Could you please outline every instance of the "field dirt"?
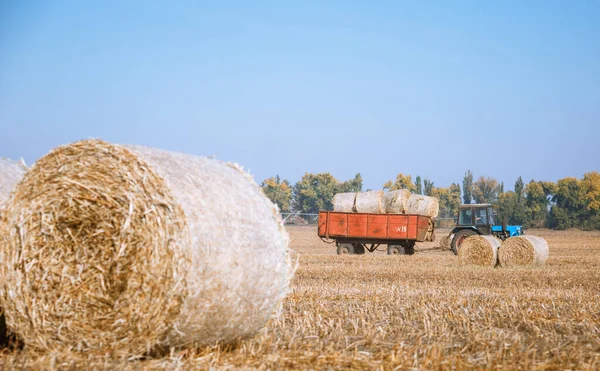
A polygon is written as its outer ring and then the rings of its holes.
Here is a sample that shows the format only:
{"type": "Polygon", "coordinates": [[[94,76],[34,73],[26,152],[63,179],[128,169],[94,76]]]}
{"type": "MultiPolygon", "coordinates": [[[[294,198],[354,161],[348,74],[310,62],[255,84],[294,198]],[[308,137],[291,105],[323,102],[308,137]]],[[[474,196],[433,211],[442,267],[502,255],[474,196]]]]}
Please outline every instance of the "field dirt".
{"type": "MultiPolygon", "coordinates": [[[[550,257],[544,266],[532,268],[496,268],[460,266],[451,251],[429,250],[438,243],[417,244],[417,253],[412,256],[389,256],[383,251],[357,256],[336,256],[334,245],[324,243],[317,236],[315,226],[290,226],[291,245],[298,267],[280,317],[271,321],[263,331],[252,339],[242,340],[232,348],[221,347],[176,351],[165,357],[140,360],[119,360],[104,356],[81,355],[75,352],[43,355],[26,351],[5,351],[0,360],[2,368],[63,369],[97,368],[116,369],[180,369],[201,368],[232,369],[399,369],[536,369],[543,370],[566,369],[600,369],[600,232],[530,230],[526,233],[546,238],[550,247],[550,257]]],[[[436,234],[439,241],[446,231],[438,230],[436,234]]]]}

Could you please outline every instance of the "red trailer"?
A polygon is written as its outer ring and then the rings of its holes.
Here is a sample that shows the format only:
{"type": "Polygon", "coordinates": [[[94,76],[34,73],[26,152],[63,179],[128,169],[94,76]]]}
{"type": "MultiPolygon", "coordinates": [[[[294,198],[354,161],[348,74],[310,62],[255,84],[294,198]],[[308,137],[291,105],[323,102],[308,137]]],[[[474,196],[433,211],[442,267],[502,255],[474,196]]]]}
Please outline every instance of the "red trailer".
{"type": "Polygon", "coordinates": [[[387,245],[387,253],[391,255],[404,254],[413,254],[415,242],[434,241],[435,237],[433,220],[427,216],[415,215],[383,214],[352,213],[340,212],[331,212],[321,211],[318,218],[318,235],[324,239],[331,239],[335,241],[338,254],[364,254],[366,250],[373,252],[381,245],[387,245]]]}

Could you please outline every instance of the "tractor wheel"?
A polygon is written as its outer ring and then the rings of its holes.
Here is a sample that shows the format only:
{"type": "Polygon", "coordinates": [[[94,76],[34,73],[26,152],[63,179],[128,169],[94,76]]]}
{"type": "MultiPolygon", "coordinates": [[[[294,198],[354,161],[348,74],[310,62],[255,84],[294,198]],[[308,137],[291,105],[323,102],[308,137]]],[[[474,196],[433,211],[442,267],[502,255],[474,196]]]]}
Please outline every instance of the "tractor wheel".
{"type": "Polygon", "coordinates": [[[469,229],[463,229],[455,234],[451,242],[451,248],[454,254],[457,255],[461,244],[463,243],[465,239],[469,237],[478,234],[474,231],[469,229]]]}
{"type": "Polygon", "coordinates": [[[400,245],[388,245],[387,254],[390,255],[406,255],[407,252],[405,247],[400,245]]]}
{"type": "Polygon", "coordinates": [[[337,250],[337,254],[340,255],[348,254],[351,255],[355,253],[354,251],[354,247],[352,244],[346,243],[342,243],[338,245],[337,250]]]}
{"type": "Polygon", "coordinates": [[[357,244],[353,244],[354,250],[354,254],[358,254],[360,255],[365,254],[365,249],[363,245],[362,244],[356,243],[357,244]]]}

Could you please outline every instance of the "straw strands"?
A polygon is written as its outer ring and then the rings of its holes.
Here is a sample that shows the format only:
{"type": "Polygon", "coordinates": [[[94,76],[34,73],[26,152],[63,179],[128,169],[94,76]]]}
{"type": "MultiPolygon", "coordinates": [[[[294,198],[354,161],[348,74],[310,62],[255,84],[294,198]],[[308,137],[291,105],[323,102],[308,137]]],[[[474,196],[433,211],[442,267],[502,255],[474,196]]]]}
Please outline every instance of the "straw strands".
{"type": "Polygon", "coordinates": [[[467,238],[460,246],[458,253],[458,260],[461,265],[473,265],[495,267],[498,261],[498,250],[501,245],[501,241],[497,237],[486,235],[475,235],[467,238]]]}
{"type": "Polygon", "coordinates": [[[338,193],[334,196],[333,201],[333,207],[335,212],[356,212],[355,205],[357,194],[355,191],[350,193],[338,193]]]}
{"type": "Polygon", "coordinates": [[[254,335],[280,307],[292,273],[287,245],[289,240],[275,206],[262,194],[258,186],[240,167],[214,160],[142,147],[125,147],[96,140],[86,140],[57,148],[37,162],[25,176],[6,208],[6,218],[0,224],[0,232],[9,236],[6,248],[0,251],[0,289],[9,327],[20,335],[27,346],[42,350],[65,349],[98,351],[126,355],[140,355],[156,347],[181,346],[192,344],[228,343],[254,335]]]}
{"type": "Polygon", "coordinates": [[[506,240],[499,249],[499,264],[504,267],[523,266],[535,266],[544,264],[548,257],[549,253],[548,244],[544,238],[533,236],[520,236],[516,237],[512,237],[506,240]]]}

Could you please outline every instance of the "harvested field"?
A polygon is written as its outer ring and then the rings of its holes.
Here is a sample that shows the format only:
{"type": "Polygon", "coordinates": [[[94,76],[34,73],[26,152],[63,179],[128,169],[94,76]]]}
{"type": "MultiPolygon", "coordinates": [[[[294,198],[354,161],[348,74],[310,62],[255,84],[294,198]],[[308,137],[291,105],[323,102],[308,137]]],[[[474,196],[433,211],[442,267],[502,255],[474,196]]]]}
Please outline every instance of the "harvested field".
{"type": "MultiPolygon", "coordinates": [[[[281,317],[270,322],[266,329],[253,339],[240,342],[235,349],[227,351],[218,347],[177,352],[165,358],[130,361],[105,358],[94,358],[70,353],[37,355],[27,351],[3,354],[1,361],[4,368],[73,368],[90,367],[114,369],[208,368],[313,369],[483,369],[600,369],[600,232],[527,230],[531,234],[545,238],[553,252],[541,267],[495,269],[459,265],[456,256],[446,250],[405,256],[391,257],[382,252],[360,256],[336,256],[334,246],[325,244],[317,237],[314,226],[289,226],[292,248],[296,251],[299,265],[281,317]]],[[[436,246],[437,242],[417,244],[417,250],[436,246]]],[[[436,235],[443,236],[445,231],[437,230],[436,235]]]]}

